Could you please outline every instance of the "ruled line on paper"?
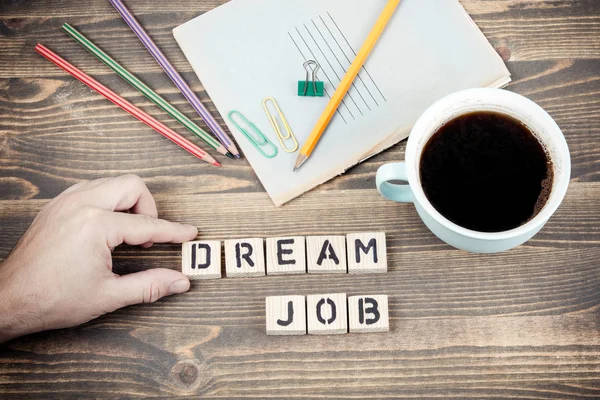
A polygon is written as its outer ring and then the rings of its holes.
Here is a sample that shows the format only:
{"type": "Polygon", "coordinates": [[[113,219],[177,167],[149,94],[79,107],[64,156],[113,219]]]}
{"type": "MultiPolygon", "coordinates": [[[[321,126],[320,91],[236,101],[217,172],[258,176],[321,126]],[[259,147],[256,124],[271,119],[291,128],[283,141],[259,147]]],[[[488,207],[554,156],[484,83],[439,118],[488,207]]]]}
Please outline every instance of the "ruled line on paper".
{"type": "MultiPolygon", "coordinates": [[[[299,52],[301,56],[304,60],[305,62],[309,60],[308,59],[304,54],[300,48],[300,47],[296,41],[293,37],[289,31],[288,35],[292,41],[299,52]]],[[[336,109],[337,114],[341,117],[344,123],[347,124],[347,120],[346,119],[340,111],[339,106],[337,110],[336,109]]],[[[324,88],[324,92],[327,97],[331,99],[331,94],[330,96],[329,92],[325,86],[324,88]]]]}
{"type": "MultiPolygon", "coordinates": [[[[357,53],[354,49],[350,44],[346,37],[334,19],[329,12],[326,12],[330,19],[332,23],[343,38],[353,55],[353,57],[355,57],[357,53]]],[[[367,70],[365,65],[363,65],[362,69],[363,69],[385,102],[387,102],[387,100],[383,94],[379,87],[372,77],[368,70],[367,70]]]]}
{"type": "MultiPolygon", "coordinates": [[[[320,15],[293,28],[288,35],[304,61],[311,59],[317,61],[320,66],[320,72],[329,85],[325,85],[325,94],[330,98],[332,97],[331,88],[336,88],[342,80],[356,55],[356,52],[330,12],[326,12],[327,15],[320,15]]],[[[348,118],[355,120],[381,106],[382,102],[388,102],[383,93],[364,64],[357,77],[352,83],[347,93],[337,110],[337,114],[347,123],[348,118]]]]}

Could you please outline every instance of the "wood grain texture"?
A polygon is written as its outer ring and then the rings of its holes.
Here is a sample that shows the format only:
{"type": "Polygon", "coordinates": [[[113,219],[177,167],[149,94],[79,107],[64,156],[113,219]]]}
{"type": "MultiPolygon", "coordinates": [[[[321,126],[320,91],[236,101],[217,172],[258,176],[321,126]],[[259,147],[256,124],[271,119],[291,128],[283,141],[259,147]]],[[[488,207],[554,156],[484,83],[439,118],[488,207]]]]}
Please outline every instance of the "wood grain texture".
{"type": "MultiPolygon", "coordinates": [[[[190,292],[151,304],[125,308],[77,328],[31,335],[0,346],[0,398],[62,398],[197,397],[227,399],[254,398],[394,398],[514,398],[527,399],[558,398],[597,399],[600,395],[600,3],[596,0],[464,0],[460,1],[505,60],[514,78],[508,89],[529,97],[546,109],[564,131],[572,155],[572,179],[565,201],[541,232],[523,246],[499,255],[468,254],[443,244],[424,227],[412,206],[383,201],[374,188],[374,173],[382,164],[403,159],[405,144],[400,144],[283,207],[274,208],[246,161],[232,161],[216,156],[224,167],[217,169],[199,162],[33,53],[36,42],[44,43],[189,139],[197,140],[167,115],[131,89],[59,30],[61,23],[70,22],[202,127],[206,127],[106,0],[9,0],[0,2],[0,260],[5,258],[43,205],[67,187],[83,180],[129,173],[141,175],[155,195],[161,217],[199,226],[200,240],[311,235],[344,235],[352,232],[383,231],[387,233],[388,273],[371,275],[296,275],[192,282],[190,292]],[[319,293],[387,294],[389,298],[390,333],[367,335],[272,337],[265,336],[265,296],[307,295],[319,293]]],[[[171,37],[171,28],[224,2],[208,0],[179,0],[172,2],[126,0],[129,7],[214,114],[214,107],[171,37]]],[[[127,273],[156,267],[181,268],[181,246],[168,244],[145,249],[123,246],[114,252],[115,273],[127,273]]]]}
{"type": "MultiPolygon", "coordinates": [[[[23,0],[19,1],[12,0],[13,5],[4,4],[0,12],[2,19],[0,23],[0,58],[15,59],[15,64],[0,64],[0,77],[14,77],[16,72],[19,77],[39,77],[38,69],[46,63],[31,50],[37,41],[43,40],[68,59],[79,53],[81,55],[72,61],[83,60],[82,68],[91,74],[108,73],[108,69],[79,50],[65,34],[60,31],[60,25],[66,21],[72,24],[130,70],[145,72],[161,72],[160,68],[114,10],[109,3],[96,0],[85,0],[74,2],[55,0],[47,1],[41,6],[39,2],[23,0]],[[125,53],[127,57],[118,56],[125,53]]],[[[465,0],[461,2],[490,41],[506,58],[515,61],[574,59],[596,59],[600,48],[598,40],[600,29],[600,17],[597,12],[598,4],[596,0],[556,0],[546,1],[498,0],[494,1],[478,0],[465,0]]],[[[226,1],[210,1],[178,0],[176,5],[160,5],[137,0],[126,3],[165,54],[182,73],[192,71],[172,37],[173,28],[226,1]]],[[[44,68],[50,76],[61,76],[62,72],[46,66],[44,68]]]]}

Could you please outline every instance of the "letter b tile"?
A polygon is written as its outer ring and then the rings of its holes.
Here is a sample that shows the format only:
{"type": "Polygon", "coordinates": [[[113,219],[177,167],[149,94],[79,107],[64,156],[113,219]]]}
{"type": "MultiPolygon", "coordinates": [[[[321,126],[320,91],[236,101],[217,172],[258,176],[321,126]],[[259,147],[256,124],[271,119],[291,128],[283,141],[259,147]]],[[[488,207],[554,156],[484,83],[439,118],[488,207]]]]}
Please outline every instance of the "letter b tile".
{"type": "Polygon", "coordinates": [[[272,296],[266,298],[266,329],[267,335],[306,335],[306,311],[305,296],[295,295],[293,296],[272,296]]]}
{"type": "Polygon", "coordinates": [[[251,239],[234,239],[225,241],[226,277],[242,277],[265,276],[265,267],[264,246],[262,238],[253,238],[251,239]]]}
{"type": "Polygon", "coordinates": [[[350,333],[389,332],[388,295],[366,295],[364,296],[352,296],[348,298],[349,324],[350,333]]]}
{"type": "Polygon", "coordinates": [[[347,314],[346,293],[338,293],[336,294],[314,295],[307,296],[307,310],[308,334],[343,334],[347,333],[347,314]]]}

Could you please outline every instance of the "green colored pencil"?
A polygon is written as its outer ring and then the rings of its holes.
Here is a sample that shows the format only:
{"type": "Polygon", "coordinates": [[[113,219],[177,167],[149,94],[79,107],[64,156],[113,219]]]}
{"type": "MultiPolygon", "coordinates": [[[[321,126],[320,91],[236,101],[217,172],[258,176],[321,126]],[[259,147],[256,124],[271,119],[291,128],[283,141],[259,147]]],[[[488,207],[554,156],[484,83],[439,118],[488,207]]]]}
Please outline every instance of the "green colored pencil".
{"type": "Polygon", "coordinates": [[[201,139],[212,148],[222,154],[232,158],[233,156],[223,145],[198,126],[135,76],[128,71],[109,56],[77,30],[67,23],[61,27],[67,34],[91,53],[104,63],[128,83],[147,97],[151,101],[162,109],[201,139]]]}

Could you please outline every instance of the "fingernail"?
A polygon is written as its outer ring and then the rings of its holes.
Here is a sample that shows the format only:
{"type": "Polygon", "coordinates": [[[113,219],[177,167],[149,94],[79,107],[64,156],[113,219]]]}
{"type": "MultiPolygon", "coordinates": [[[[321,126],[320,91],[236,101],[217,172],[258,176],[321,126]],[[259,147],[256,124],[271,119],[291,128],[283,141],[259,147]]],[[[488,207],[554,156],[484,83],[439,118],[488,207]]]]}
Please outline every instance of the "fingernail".
{"type": "Polygon", "coordinates": [[[189,280],[185,279],[181,279],[174,282],[169,285],[168,290],[169,295],[182,293],[186,292],[189,288],[190,285],[189,280]]]}
{"type": "Polygon", "coordinates": [[[196,226],[185,224],[183,224],[183,226],[190,230],[192,230],[196,232],[196,233],[198,232],[198,228],[196,226]]]}

